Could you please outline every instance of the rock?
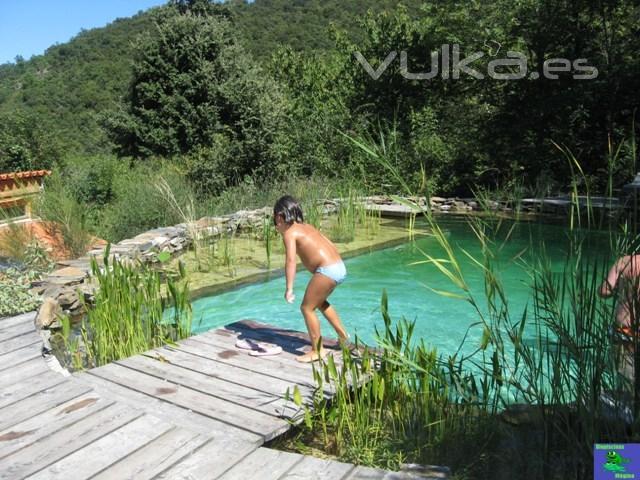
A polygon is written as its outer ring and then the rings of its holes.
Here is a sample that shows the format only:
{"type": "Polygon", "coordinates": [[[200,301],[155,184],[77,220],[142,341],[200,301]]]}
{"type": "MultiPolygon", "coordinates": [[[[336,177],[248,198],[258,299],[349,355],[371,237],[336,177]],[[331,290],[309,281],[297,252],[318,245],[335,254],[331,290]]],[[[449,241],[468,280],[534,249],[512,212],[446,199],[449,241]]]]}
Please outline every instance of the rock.
{"type": "Polygon", "coordinates": [[[61,328],[60,318],[62,314],[62,309],[56,300],[50,297],[44,298],[44,300],[38,311],[34,321],[34,324],[37,330],[56,328],[61,328]]]}
{"type": "Polygon", "coordinates": [[[435,196],[431,196],[429,200],[433,203],[443,203],[448,200],[442,197],[435,196]]]}
{"type": "Polygon", "coordinates": [[[442,211],[448,211],[452,208],[451,205],[440,205],[439,208],[442,211]]]}
{"type": "Polygon", "coordinates": [[[50,277],[56,277],[66,279],[68,279],[73,282],[82,280],[88,276],[88,270],[83,270],[79,268],[71,266],[69,266],[54,271],[50,273],[50,277]]]}
{"type": "Polygon", "coordinates": [[[426,480],[444,480],[448,479],[451,473],[450,469],[448,467],[428,465],[412,464],[402,464],[400,472],[406,476],[402,478],[413,479],[411,478],[426,480]]]}

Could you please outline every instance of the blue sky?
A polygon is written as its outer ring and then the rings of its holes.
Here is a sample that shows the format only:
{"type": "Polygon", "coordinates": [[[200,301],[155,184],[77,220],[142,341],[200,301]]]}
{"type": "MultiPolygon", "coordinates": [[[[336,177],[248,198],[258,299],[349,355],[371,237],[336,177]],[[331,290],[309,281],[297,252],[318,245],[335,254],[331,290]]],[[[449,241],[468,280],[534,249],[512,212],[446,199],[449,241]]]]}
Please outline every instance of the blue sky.
{"type": "Polygon", "coordinates": [[[0,0],[0,63],[13,62],[16,56],[20,55],[26,59],[43,53],[47,48],[56,43],[64,43],[84,29],[104,26],[117,18],[131,16],[142,10],[164,4],[167,0],[0,0]]]}

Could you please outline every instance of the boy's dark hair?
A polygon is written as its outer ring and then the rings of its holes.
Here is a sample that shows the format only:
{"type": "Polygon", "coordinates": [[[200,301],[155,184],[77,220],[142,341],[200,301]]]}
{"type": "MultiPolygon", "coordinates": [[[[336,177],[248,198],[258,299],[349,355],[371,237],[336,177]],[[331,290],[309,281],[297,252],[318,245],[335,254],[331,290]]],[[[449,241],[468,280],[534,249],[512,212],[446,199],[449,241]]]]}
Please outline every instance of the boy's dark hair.
{"type": "Polygon", "coordinates": [[[275,225],[277,215],[281,215],[285,223],[290,224],[295,222],[300,223],[304,223],[302,210],[298,202],[290,195],[285,195],[278,200],[275,205],[273,216],[275,225]]]}

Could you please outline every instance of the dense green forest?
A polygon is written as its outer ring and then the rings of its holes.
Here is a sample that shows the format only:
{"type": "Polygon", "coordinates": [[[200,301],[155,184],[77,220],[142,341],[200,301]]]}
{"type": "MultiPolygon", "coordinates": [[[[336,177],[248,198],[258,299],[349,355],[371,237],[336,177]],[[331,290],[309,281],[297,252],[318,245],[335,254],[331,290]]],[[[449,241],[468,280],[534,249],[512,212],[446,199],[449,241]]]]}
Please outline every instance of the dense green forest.
{"type": "MultiPolygon", "coordinates": [[[[171,0],[167,4],[100,28],[82,32],[69,42],[49,48],[43,55],[0,66],[0,171],[55,166],[71,199],[88,205],[89,224],[108,225],[103,207],[132,200],[126,195],[145,197],[139,185],[119,185],[126,170],[128,179],[144,179],[153,171],[173,179],[176,190],[211,198],[236,185],[311,176],[355,179],[373,191],[392,190],[399,186],[355,147],[352,139],[364,140],[386,156],[413,188],[444,194],[470,195],[476,188],[515,189],[532,194],[558,193],[570,188],[571,172],[581,170],[581,182],[593,192],[605,192],[609,172],[615,180],[614,190],[630,180],[636,168],[636,152],[632,148],[640,79],[640,6],[631,0],[499,0],[494,2],[420,1],[255,0],[211,3],[206,0],[171,0]],[[491,78],[492,60],[511,58],[510,66],[495,68],[499,74],[524,72],[513,60],[517,54],[528,70],[519,79],[491,78]],[[462,61],[476,55],[466,66],[482,74],[481,80],[463,71],[456,79],[454,48],[462,61]],[[364,70],[362,58],[375,70],[386,58],[392,60],[376,80],[364,70]],[[428,80],[411,74],[433,71],[433,57],[440,72],[428,80]],[[559,144],[573,153],[579,169],[558,148],[559,144]],[[547,63],[556,70],[544,75],[547,63]]],[[[160,207],[144,221],[132,219],[128,227],[98,232],[113,239],[160,221],[160,207]]]]}

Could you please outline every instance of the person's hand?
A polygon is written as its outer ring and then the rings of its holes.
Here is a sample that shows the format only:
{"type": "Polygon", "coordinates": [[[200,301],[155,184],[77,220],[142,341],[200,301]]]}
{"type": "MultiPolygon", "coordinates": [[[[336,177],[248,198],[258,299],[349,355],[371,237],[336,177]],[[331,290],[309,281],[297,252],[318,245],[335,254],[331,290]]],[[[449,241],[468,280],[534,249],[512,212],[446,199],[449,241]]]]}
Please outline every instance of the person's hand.
{"type": "Polygon", "coordinates": [[[286,301],[291,304],[295,300],[295,296],[292,290],[286,290],[285,294],[284,296],[286,301]]]}

